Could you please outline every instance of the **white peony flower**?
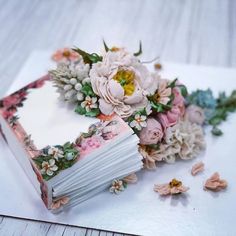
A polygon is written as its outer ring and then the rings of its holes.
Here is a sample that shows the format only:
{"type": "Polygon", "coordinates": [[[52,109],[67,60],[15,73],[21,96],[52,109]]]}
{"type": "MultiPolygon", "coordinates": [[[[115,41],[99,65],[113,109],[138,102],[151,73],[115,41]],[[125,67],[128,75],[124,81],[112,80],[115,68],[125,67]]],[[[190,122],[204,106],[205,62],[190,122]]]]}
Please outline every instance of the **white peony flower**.
{"type": "Polygon", "coordinates": [[[129,125],[130,125],[130,127],[138,129],[136,130],[141,130],[142,128],[147,126],[147,122],[146,121],[147,117],[143,115],[137,114],[136,114],[133,121],[131,121],[129,125]]]}
{"type": "Polygon", "coordinates": [[[97,103],[95,102],[97,102],[97,98],[95,97],[86,96],[85,100],[81,103],[81,107],[86,109],[86,112],[90,112],[92,110],[90,109],[96,108],[98,107],[97,103]]]}
{"type": "Polygon", "coordinates": [[[58,166],[55,165],[55,161],[54,159],[50,159],[47,163],[47,161],[43,161],[42,163],[42,167],[41,172],[43,174],[47,174],[48,176],[52,176],[54,172],[58,170],[58,166]]]}
{"type": "Polygon", "coordinates": [[[146,107],[148,102],[146,96],[146,95],[154,93],[157,87],[158,79],[157,75],[152,75],[142,63],[138,59],[138,58],[128,53],[124,50],[119,50],[114,52],[109,51],[103,56],[103,60],[93,65],[90,71],[90,77],[93,90],[100,98],[99,101],[99,107],[102,113],[108,115],[115,112],[123,118],[128,117],[136,111],[146,107]]]}

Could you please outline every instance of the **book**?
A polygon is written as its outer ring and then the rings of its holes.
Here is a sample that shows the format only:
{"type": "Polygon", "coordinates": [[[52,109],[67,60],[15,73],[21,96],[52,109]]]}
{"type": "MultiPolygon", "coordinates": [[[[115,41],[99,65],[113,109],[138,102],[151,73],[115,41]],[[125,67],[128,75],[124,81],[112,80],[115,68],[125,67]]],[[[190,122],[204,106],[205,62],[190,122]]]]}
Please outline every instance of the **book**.
{"type": "Polygon", "coordinates": [[[112,182],[116,181],[119,187],[126,188],[126,182],[122,179],[134,173],[142,168],[143,164],[141,155],[138,151],[138,145],[139,139],[127,123],[118,116],[114,114],[109,116],[87,117],[71,112],[70,104],[66,104],[59,100],[55,88],[47,75],[32,83],[12,94],[4,98],[0,102],[0,121],[1,131],[5,139],[17,160],[36,189],[39,193],[46,207],[54,212],[74,206],[92,197],[102,191],[107,190],[112,186],[112,182]]]}

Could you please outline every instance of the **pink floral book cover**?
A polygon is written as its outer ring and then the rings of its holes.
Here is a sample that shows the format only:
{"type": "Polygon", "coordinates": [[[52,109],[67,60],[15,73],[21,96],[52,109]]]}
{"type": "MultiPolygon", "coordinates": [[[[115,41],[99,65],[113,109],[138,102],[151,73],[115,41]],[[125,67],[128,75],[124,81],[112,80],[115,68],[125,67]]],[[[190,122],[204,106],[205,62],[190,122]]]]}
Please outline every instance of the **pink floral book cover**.
{"type": "Polygon", "coordinates": [[[95,118],[81,116],[70,112],[61,112],[67,109],[58,101],[57,94],[51,91],[55,90],[50,81],[50,77],[47,75],[43,77],[12,94],[0,100],[0,126],[2,134],[14,154],[35,187],[41,195],[43,201],[48,209],[56,209],[70,201],[66,196],[58,199],[53,199],[49,183],[51,179],[66,170],[68,171],[76,163],[82,160],[92,153],[105,146],[109,145],[115,140],[119,139],[120,136],[132,133],[131,129],[122,119],[115,115],[106,116],[102,115],[95,118]]]}

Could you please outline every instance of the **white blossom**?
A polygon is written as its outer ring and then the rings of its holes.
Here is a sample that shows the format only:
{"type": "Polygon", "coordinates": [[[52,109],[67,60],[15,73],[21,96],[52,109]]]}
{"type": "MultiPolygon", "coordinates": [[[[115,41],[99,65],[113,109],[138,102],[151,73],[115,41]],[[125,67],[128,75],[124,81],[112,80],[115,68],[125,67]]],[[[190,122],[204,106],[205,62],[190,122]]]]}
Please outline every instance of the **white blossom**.
{"type": "Polygon", "coordinates": [[[56,164],[55,166],[55,161],[54,159],[50,159],[47,163],[47,161],[43,161],[42,163],[42,167],[41,172],[43,174],[45,174],[49,176],[52,176],[54,172],[58,170],[58,166],[56,164]]]}

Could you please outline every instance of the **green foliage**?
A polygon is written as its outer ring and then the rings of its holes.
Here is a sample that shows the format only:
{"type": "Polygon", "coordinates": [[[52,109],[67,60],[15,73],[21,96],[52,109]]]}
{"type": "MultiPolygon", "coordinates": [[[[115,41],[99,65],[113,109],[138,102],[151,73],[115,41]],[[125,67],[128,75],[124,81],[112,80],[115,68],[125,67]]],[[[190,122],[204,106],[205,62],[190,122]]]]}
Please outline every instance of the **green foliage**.
{"type": "Polygon", "coordinates": [[[94,63],[96,63],[100,61],[102,61],[102,56],[97,55],[99,54],[94,53],[90,54],[78,48],[74,48],[73,50],[81,55],[83,59],[84,63],[89,64],[90,66],[94,63]]]}
{"type": "Polygon", "coordinates": [[[42,150],[40,155],[32,160],[35,162],[39,169],[42,169],[42,163],[44,162],[48,162],[52,159],[55,160],[55,164],[58,168],[57,170],[52,173],[54,174],[50,176],[46,174],[44,174],[42,175],[43,179],[47,181],[56,175],[62,170],[66,169],[72,166],[76,161],[79,156],[79,151],[76,149],[75,148],[73,143],[68,142],[63,145],[59,145],[53,146],[63,151],[63,156],[62,158],[58,157],[56,160],[55,157],[49,154],[48,151],[50,148],[50,146],[47,147],[42,150]]]}
{"type": "Polygon", "coordinates": [[[83,84],[80,92],[81,92],[86,96],[96,97],[96,95],[93,91],[91,83],[86,83],[84,84],[83,84]]]}
{"type": "Polygon", "coordinates": [[[194,104],[199,106],[204,110],[206,118],[206,122],[207,124],[212,126],[212,134],[218,136],[222,135],[223,133],[217,126],[221,124],[224,121],[226,121],[228,116],[230,112],[232,112],[236,111],[236,90],[232,91],[232,92],[228,97],[224,92],[219,94],[218,98],[214,98],[211,90],[209,89],[207,90],[197,90],[191,93],[187,98],[188,103],[190,104],[194,104]]]}
{"type": "Polygon", "coordinates": [[[136,53],[132,54],[137,57],[138,56],[142,54],[142,43],[140,40],[139,45],[139,49],[136,53]]]}

